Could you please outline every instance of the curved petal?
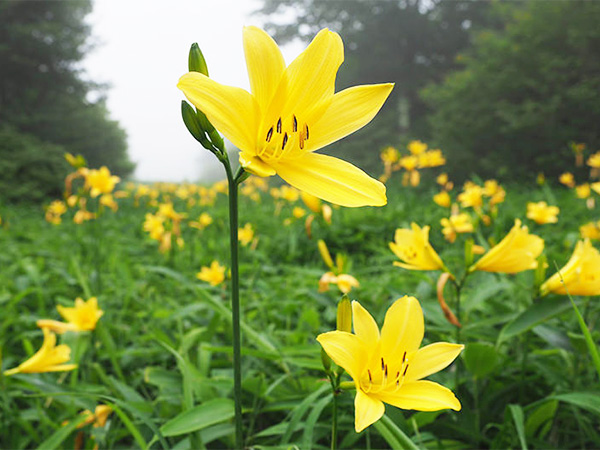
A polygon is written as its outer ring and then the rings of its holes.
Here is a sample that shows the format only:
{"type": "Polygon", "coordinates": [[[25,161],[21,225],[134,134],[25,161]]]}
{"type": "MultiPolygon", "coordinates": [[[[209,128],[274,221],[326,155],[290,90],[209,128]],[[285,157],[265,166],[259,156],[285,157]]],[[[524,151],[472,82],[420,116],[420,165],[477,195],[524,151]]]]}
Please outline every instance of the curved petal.
{"type": "MultiPolygon", "coordinates": [[[[306,142],[306,151],[314,151],[345,137],[361,128],[371,121],[380,109],[391,92],[394,84],[364,85],[349,88],[335,94],[329,106],[324,112],[322,116],[311,125],[311,137],[306,142]]],[[[311,121],[310,117],[305,120],[311,121]]]]}
{"type": "Polygon", "coordinates": [[[335,89],[335,80],[338,69],[344,58],[343,42],[338,34],[323,28],[315,37],[309,45],[290,65],[286,70],[284,76],[288,82],[280,84],[280,89],[286,90],[285,105],[282,109],[282,118],[295,114],[301,116],[305,116],[322,102],[328,100],[333,96],[335,89]]]}
{"type": "Polygon", "coordinates": [[[283,160],[272,165],[278,174],[291,185],[300,190],[332,203],[347,207],[372,206],[381,206],[387,203],[385,185],[374,179],[358,168],[342,160],[329,156],[313,153],[309,153],[299,158],[291,160],[283,160]]]}
{"type": "Polygon", "coordinates": [[[239,161],[241,166],[247,171],[257,176],[266,177],[274,175],[276,173],[274,169],[259,158],[255,156],[244,154],[246,153],[241,152],[239,156],[239,161]]]}
{"type": "Polygon", "coordinates": [[[381,400],[369,396],[359,389],[357,388],[355,400],[355,429],[358,434],[360,432],[381,418],[385,411],[385,407],[381,400]]]}
{"type": "Polygon", "coordinates": [[[357,301],[352,301],[353,322],[354,332],[367,346],[374,346],[379,340],[379,329],[377,324],[368,311],[357,301]]]}
{"type": "Polygon", "coordinates": [[[424,335],[424,320],[422,310],[417,298],[405,296],[400,299],[396,300],[392,306],[387,311],[381,333],[382,354],[389,359],[393,355],[402,355],[404,352],[411,353],[418,349],[424,335]]]}
{"type": "Polygon", "coordinates": [[[398,391],[393,393],[383,392],[378,394],[379,398],[384,402],[402,409],[410,409],[422,411],[435,411],[443,409],[452,409],[460,412],[461,407],[460,403],[451,390],[437,383],[424,380],[419,381],[409,382],[404,383],[398,391]]]}
{"type": "Polygon", "coordinates": [[[255,154],[258,124],[260,114],[258,104],[250,93],[240,88],[226,86],[218,83],[198,72],[189,72],[181,77],[177,85],[184,93],[190,102],[205,114],[214,127],[222,133],[238,148],[251,154],[255,154]]]}
{"type": "Polygon", "coordinates": [[[405,377],[405,383],[415,380],[419,380],[439,371],[451,364],[464,348],[464,345],[450,343],[441,342],[434,343],[419,349],[410,360],[405,377]]]}
{"type": "Polygon", "coordinates": [[[278,86],[285,68],[285,62],[280,50],[274,40],[264,31],[254,26],[246,26],[243,31],[243,38],[245,55],[251,90],[263,113],[264,113],[269,105],[278,86]]]}
{"type": "Polygon", "coordinates": [[[359,378],[363,364],[365,364],[367,356],[366,348],[358,337],[350,333],[339,331],[333,331],[318,335],[317,340],[322,346],[325,351],[337,365],[345,369],[356,382],[359,378]]]}

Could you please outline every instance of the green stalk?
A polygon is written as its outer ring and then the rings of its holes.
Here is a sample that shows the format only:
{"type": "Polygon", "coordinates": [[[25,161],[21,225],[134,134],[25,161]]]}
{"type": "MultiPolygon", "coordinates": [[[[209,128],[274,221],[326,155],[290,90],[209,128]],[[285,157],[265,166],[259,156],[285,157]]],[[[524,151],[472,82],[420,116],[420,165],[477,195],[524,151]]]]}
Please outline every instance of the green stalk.
{"type": "MultiPolygon", "coordinates": [[[[339,388],[334,386],[333,379],[333,375],[332,377],[333,398],[332,422],[331,447],[331,450],[335,450],[337,447],[337,431],[338,425],[337,421],[338,409],[338,402],[339,388]]],[[[336,383],[339,387],[339,383],[340,376],[337,376],[335,385],[336,383]]]]}
{"type": "Polygon", "coordinates": [[[238,247],[238,188],[239,180],[243,172],[238,171],[235,177],[232,172],[229,160],[224,158],[222,161],[225,167],[227,175],[229,190],[229,211],[230,233],[231,271],[232,289],[231,293],[232,309],[233,353],[234,387],[235,421],[235,440],[237,449],[243,449],[242,411],[241,402],[242,391],[241,376],[241,344],[240,321],[239,278],[238,247]]]}

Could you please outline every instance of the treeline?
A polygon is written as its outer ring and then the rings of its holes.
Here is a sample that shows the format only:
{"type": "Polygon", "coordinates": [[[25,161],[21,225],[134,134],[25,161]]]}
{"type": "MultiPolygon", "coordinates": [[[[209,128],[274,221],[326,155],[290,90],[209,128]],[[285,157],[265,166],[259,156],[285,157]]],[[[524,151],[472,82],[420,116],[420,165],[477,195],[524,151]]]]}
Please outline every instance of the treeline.
{"type": "Polygon", "coordinates": [[[125,132],[116,121],[110,119],[102,94],[103,87],[83,79],[80,62],[89,50],[90,26],[83,21],[93,6],[90,0],[78,1],[22,1],[0,2],[0,170],[2,177],[0,184],[0,200],[7,201],[31,200],[37,201],[47,196],[55,196],[60,194],[64,177],[69,170],[63,156],[67,152],[84,155],[91,167],[106,165],[114,172],[122,176],[130,174],[134,167],[128,158],[125,132]]]}
{"type": "Polygon", "coordinates": [[[376,154],[387,145],[403,146],[412,139],[420,139],[442,149],[448,157],[448,168],[457,179],[473,174],[510,179],[534,178],[540,171],[554,177],[573,159],[569,142],[583,142],[593,151],[600,146],[600,35],[600,2],[570,1],[479,2],[448,0],[405,0],[397,1],[343,0],[264,0],[258,15],[265,19],[268,31],[281,43],[297,38],[309,41],[319,28],[328,27],[340,33],[345,43],[345,61],[338,75],[338,90],[350,85],[391,81],[397,83],[394,91],[378,117],[360,132],[334,145],[328,150],[352,160],[375,173],[381,168],[376,154]]]}

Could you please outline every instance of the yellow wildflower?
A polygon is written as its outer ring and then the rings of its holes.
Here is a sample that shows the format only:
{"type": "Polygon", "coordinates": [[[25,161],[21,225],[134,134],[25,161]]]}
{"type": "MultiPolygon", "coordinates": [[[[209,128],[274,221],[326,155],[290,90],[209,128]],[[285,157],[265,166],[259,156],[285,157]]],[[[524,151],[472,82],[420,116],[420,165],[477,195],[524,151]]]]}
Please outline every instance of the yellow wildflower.
{"type": "Polygon", "coordinates": [[[114,411],[111,407],[107,405],[97,405],[93,414],[90,410],[83,410],[80,414],[87,417],[85,421],[78,425],[78,429],[93,423],[93,428],[101,428],[105,426],[109,415],[114,411]]]}
{"type": "Polygon", "coordinates": [[[305,216],[306,214],[306,210],[300,207],[294,207],[292,211],[292,214],[294,218],[299,219],[305,216]]]}
{"type": "Polygon", "coordinates": [[[590,188],[595,192],[600,195],[600,182],[595,182],[590,184],[590,188]]]}
{"type": "Polygon", "coordinates": [[[61,371],[69,371],[74,369],[78,366],[75,364],[63,364],[69,361],[71,350],[67,345],[63,344],[56,346],[56,335],[47,328],[43,328],[44,340],[41,348],[31,357],[17,367],[4,372],[4,375],[7,376],[19,373],[37,373],[61,371]]]}
{"type": "Polygon", "coordinates": [[[564,185],[572,189],[575,185],[575,180],[573,174],[569,172],[564,172],[566,173],[561,174],[559,178],[559,182],[564,185]]]}
{"type": "Polygon", "coordinates": [[[384,205],[386,201],[384,185],[345,161],[314,152],[350,134],[366,125],[377,113],[393,88],[393,84],[384,84],[349,88],[334,95],[336,73],[343,60],[343,44],[338,34],[325,29],[320,31],[305,51],[286,68],[282,54],[272,38],[256,27],[245,27],[243,35],[246,58],[252,93],[233,87],[222,85],[198,72],[191,72],[181,77],[178,86],[195,106],[204,112],[210,121],[240,150],[240,163],[245,170],[259,176],[271,176],[277,174],[294,187],[328,201],[345,206],[384,205]]]}
{"type": "Polygon", "coordinates": [[[223,282],[225,278],[225,267],[220,265],[217,261],[213,261],[209,267],[203,266],[200,272],[197,273],[197,278],[203,281],[207,282],[213,286],[216,286],[223,282]]]}
{"type": "Polygon", "coordinates": [[[327,272],[319,279],[319,292],[325,292],[329,290],[329,284],[336,284],[338,288],[342,293],[346,294],[350,292],[353,287],[359,287],[360,285],[357,279],[350,275],[346,274],[342,274],[336,275],[332,272],[327,272]]]}
{"type": "Polygon", "coordinates": [[[595,222],[590,222],[581,226],[580,227],[580,233],[583,238],[587,238],[591,240],[600,240],[600,221],[593,223],[595,222]]]}
{"type": "Polygon", "coordinates": [[[246,223],[244,227],[238,229],[238,238],[242,246],[246,246],[253,240],[254,236],[254,231],[252,226],[250,223],[246,223]]]}
{"type": "Polygon", "coordinates": [[[112,192],[115,186],[121,179],[117,176],[112,175],[106,166],[103,166],[99,169],[91,169],[86,172],[86,187],[90,189],[90,195],[95,198],[101,194],[107,194],[112,192]]]}
{"type": "Polygon", "coordinates": [[[535,235],[529,234],[527,226],[522,226],[521,221],[516,219],[515,224],[508,234],[496,245],[488,251],[485,255],[469,268],[470,272],[477,270],[490,272],[509,273],[514,273],[537,268],[537,259],[543,250],[544,246],[543,239],[535,235]]]}
{"type": "Polygon", "coordinates": [[[45,220],[55,225],[60,224],[62,220],[61,217],[67,210],[67,208],[64,202],[59,200],[54,200],[46,209],[45,220]]]}
{"type": "Polygon", "coordinates": [[[542,201],[537,203],[529,202],[527,205],[527,218],[532,220],[539,224],[557,223],[558,219],[557,216],[561,210],[556,206],[549,206],[546,202],[542,201]]]}
{"type": "Polygon", "coordinates": [[[449,179],[447,173],[442,173],[437,176],[436,181],[440,186],[444,186],[448,183],[449,179]]]}
{"type": "Polygon", "coordinates": [[[85,301],[80,298],[76,298],[74,307],[65,307],[59,304],[57,307],[58,312],[67,322],[62,322],[51,320],[42,319],[37,321],[37,326],[41,328],[48,328],[52,331],[61,334],[67,331],[73,331],[77,332],[94,330],[98,321],[104,312],[98,308],[97,297],[92,297],[85,301]]]}
{"type": "Polygon", "coordinates": [[[204,229],[213,223],[213,219],[212,218],[208,213],[204,212],[199,216],[199,217],[197,221],[190,221],[189,224],[191,227],[196,228],[200,230],[204,229]]]}
{"type": "Polygon", "coordinates": [[[434,198],[433,199],[436,204],[443,207],[450,207],[451,203],[451,199],[450,196],[447,191],[442,191],[432,197],[434,198]]]}
{"type": "Polygon", "coordinates": [[[164,225],[163,224],[165,219],[163,217],[149,213],[146,213],[145,217],[145,221],[143,225],[144,230],[150,233],[151,239],[157,240],[161,239],[165,231],[164,225]]]}
{"type": "Polygon", "coordinates": [[[587,165],[593,168],[600,169],[600,151],[598,151],[590,156],[587,161],[587,165]]]}
{"type": "Polygon", "coordinates": [[[469,215],[465,213],[458,214],[454,214],[447,218],[442,218],[440,222],[443,227],[442,232],[444,236],[448,241],[452,243],[456,240],[457,234],[462,233],[468,233],[473,232],[474,228],[469,215]]]}
{"type": "Polygon", "coordinates": [[[285,185],[280,188],[280,198],[281,198],[291,203],[296,202],[300,196],[300,192],[296,189],[292,187],[285,185]]]}
{"type": "Polygon", "coordinates": [[[109,208],[114,211],[118,210],[118,205],[111,194],[103,194],[100,198],[100,204],[109,208]]]}
{"type": "Polygon", "coordinates": [[[389,246],[392,251],[402,262],[394,261],[393,265],[412,270],[443,270],[447,271],[444,264],[439,256],[429,242],[429,226],[420,227],[415,223],[411,223],[411,229],[397,229],[395,232],[395,242],[390,242],[389,246]]]}
{"type": "Polygon", "coordinates": [[[382,161],[387,164],[391,164],[396,163],[399,159],[400,155],[398,151],[395,147],[391,146],[387,146],[389,147],[384,148],[381,153],[380,156],[382,161]]]}
{"type": "Polygon", "coordinates": [[[445,164],[446,160],[442,154],[441,150],[437,149],[434,150],[430,150],[418,155],[419,164],[417,165],[421,168],[428,168],[437,167],[445,164]]]}
{"type": "Polygon", "coordinates": [[[410,142],[409,143],[407,147],[411,154],[415,155],[419,155],[427,150],[428,146],[424,143],[418,140],[414,140],[410,142]]]}
{"type": "Polygon", "coordinates": [[[482,206],[483,202],[482,196],[484,191],[481,187],[473,183],[469,182],[470,183],[465,183],[463,190],[458,196],[458,200],[463,208],[469,207],[473,207],[474,209],[478,209],[482,206]]]}
{"type": "Polygon", "coordinates": [[[540,289],[540,294],[543,296],[551,292],[558,294],[566,294],[567,292],[572,295],[591,296],[600,295],[600,253],[597,249],[593,247],[588,238],[577,243],[574,251],[571,257],[565,266],[543,283],[540,289]]]}
{"type": "Polygon", "coordinates": [[[96,216],[95,214],[91,212],[84,209],[79,209],[75,214],[73,218],[73,222],[77,224],[81,224],[84,222],[89,221],[95,218],[96,216]]]}
{"type": "Polygon", "coordinates": [[[589,183],[586,183],[575,187],[576,195],[578,198],[583,199],[590,197],[591,193],[591,189],[589,183]]]}
{"type": "Polygon", "coordinates": [[[418,164],[419,161],[417,157],[413,155],[409,155],[411,156],[405,156],[401,158],[399,163],[401,167],[405,169],[410,172],[415,170],[417,168],[418,164]]]}
{"type": "Polygon", "coordinates": [[[334,331],[321,334],[316,338],[327,354],[353,378],[356,387],[355,408],[355,431],[360,432],[381,418],[385,410],[385,403],[404,409],[411,409],[423,411],[435,411],[449,408],[457,411],[461,410],[461,404],[451,391],[440,384],[422,379],[446,367],[453,362],[463,349],[464,345],[441,342],[419,348],[424,334],[423,313],[418,301],[413,297],[403,297],[395,302],[387,311],[381,333],[373,317],[356,301],[352,301],[354,333],[343,331],[334,331]]]}

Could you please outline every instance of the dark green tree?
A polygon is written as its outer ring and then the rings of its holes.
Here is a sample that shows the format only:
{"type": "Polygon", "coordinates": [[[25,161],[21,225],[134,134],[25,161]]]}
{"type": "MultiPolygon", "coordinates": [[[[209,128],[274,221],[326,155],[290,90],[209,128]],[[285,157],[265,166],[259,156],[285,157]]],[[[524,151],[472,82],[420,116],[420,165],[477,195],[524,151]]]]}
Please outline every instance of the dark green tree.
{"type": "Polygon", "coordinates": [[[110,119],[103,96],[104,87],[84,80],[80,62],[89,49],[90,27],[83,20],[91,10],[91,0],[71,1],[16,1],[0,2],[0,123],[9,125],[20,134],[33,135],[36,139],[26,142],[29,149],[37,142],[45,142],[63,147],[64,151],[82,154],[92,166],[107,165],[115,172],[123,176],[128,175],[133,169],[133,164],[128,159],[125,133],[116,121],[110,119]],[[95,101],[90,100],[91,92],[100,93],[95,101]]]}
{"type": "Polygon", "coordinates": [[[569,141],[584,142],[594,150],[600,145],[600,29],[600,2],[571,1],[567,2],[535,2],[496,5],[495,14],[507,23],[501,30],[488,30],[478,34],[473,48],[462,57],[463,69],[451,75],[441,84],[428,87],[423,95],[432,109],[431,121],[434,139],[449,155],[449,163],[453,174],[465,176],[474,171],[485,177],[495,176],[514,179],[533,178],[541,171],[554,178],[573,160],[568,145],[569,141]]]}

